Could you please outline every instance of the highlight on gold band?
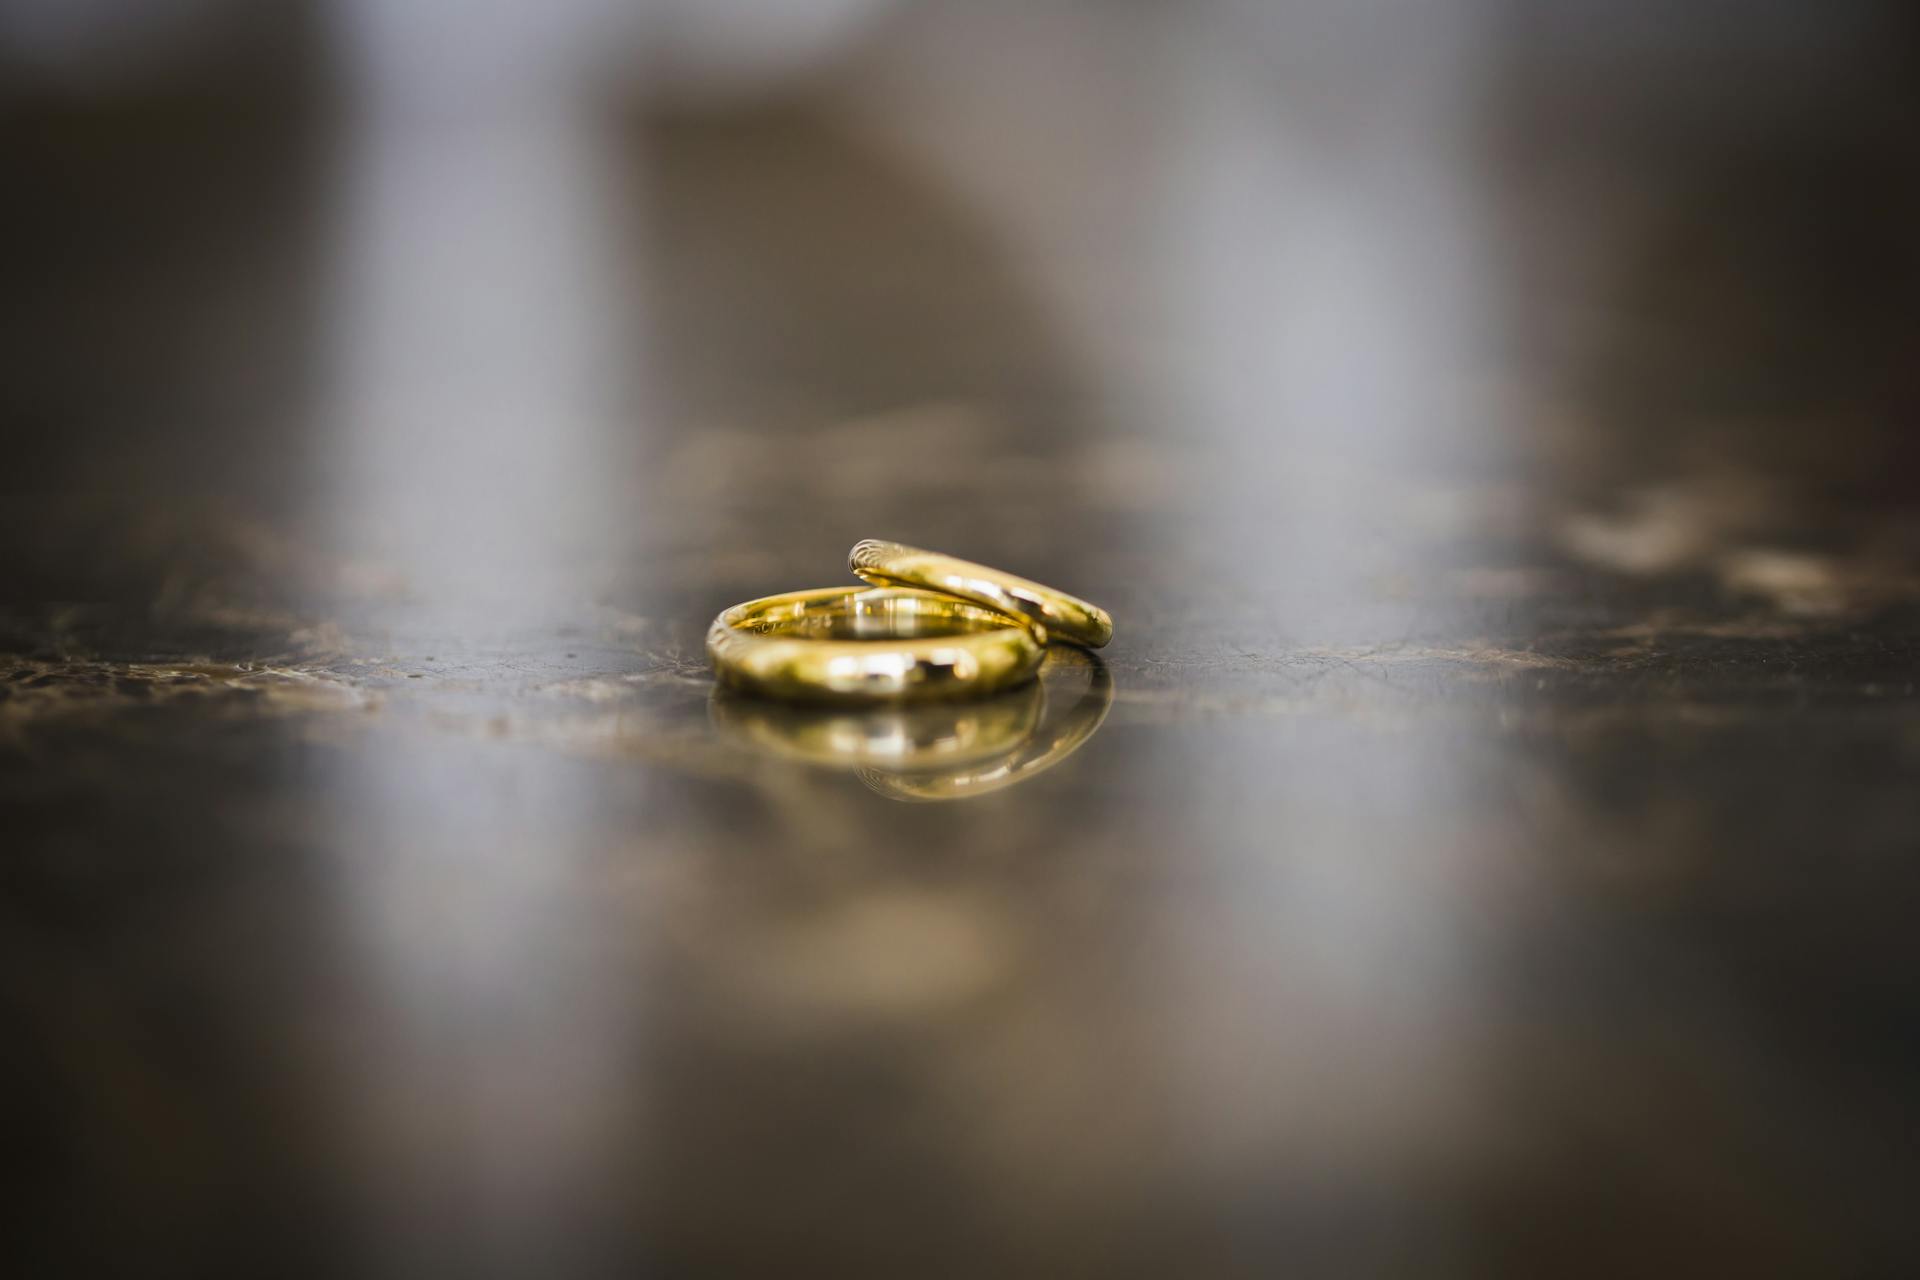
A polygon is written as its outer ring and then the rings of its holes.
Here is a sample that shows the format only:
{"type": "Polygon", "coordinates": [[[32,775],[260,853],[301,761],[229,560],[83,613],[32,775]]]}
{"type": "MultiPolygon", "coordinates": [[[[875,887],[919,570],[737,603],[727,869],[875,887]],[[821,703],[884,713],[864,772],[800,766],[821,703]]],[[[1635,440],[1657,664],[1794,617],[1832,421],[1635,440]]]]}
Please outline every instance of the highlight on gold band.
{"type": "Polygon", "coordinates": [[[1113,682],[1103,664],[1091,654],[1057,649],[1047,660],[1040,680],[980,701],[852,708],[798,707],[716,691],[709,703],[709,721],[726,737],[757,752],[808,765],[850,770],[871,790],[894,801],[937,802],[974,798],[1034,779],[1078,751],[1103,723],[1113,702],[1113,682]]]}
{"type": "Polygon", "coordinates": [[[1046,641],[1063,640],[1090,648],[1102,647],[1112,639],[1113,625],[1107,611],[1079,598],[996,569],[942,554],[882,540],[866,539],[853,546],[848,562],[854,574],[875,585],[926,588],[1030,620],[1046,641]]]}
{"type": "Polygon", "coordinates": [[[938,592],[898,587],[834,587],[787,593],[744,603],[723,611],[709,628],[705,647],[717,678],[730,687],[773,697],[816,702],[899,702],[977,697],[1026,682],[1037,669],[1044,653],[1033,627],[1003,612],[938,592]]]}

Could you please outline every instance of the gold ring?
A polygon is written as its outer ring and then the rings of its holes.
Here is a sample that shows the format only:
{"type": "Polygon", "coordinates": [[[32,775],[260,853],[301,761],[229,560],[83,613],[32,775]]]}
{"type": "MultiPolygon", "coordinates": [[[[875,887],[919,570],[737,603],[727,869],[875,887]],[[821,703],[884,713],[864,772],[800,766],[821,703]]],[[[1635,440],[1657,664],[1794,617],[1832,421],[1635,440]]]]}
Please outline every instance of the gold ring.
{"type": "Polygon", "coordinates": [[[850,567],[857,576],[877,586],[914,587],[937,591],[1025,619],[1039,630],[1043,640],[1064,640],[1090,648],[1103,647],[1113,636],[1112,620],[1107,612],[1081,599],[992,568],[892,542],[869,539],[856,543],[849,556],[850,567]]]}
{"type": "Polygon", "coordinates": [[[1034,629],[1001,611],[932,591],[896,587],[868,588],[834,587],[787,593],[744,603],[721,612],[708,631],[706,646],[710,663],[722,683],[759,694],[807,701],[892,702],[981,696],[1026,681],[1034,674],[1044,653],[1034,629]]]}

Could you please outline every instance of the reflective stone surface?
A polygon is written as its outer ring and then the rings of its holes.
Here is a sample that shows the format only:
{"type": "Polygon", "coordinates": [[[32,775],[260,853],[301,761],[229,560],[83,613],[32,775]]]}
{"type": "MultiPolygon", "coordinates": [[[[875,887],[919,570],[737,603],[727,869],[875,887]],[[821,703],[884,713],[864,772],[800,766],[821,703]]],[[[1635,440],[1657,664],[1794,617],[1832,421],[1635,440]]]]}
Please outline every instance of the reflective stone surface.
{"type": "Polygon", "coordinates": [[[607,104],[565,77],[495,98],[456,78],[342,121],[286,84],[23,98],[5,116],[7,391],[0,529],[0,1084],[26,1274],[628,1275],[734,1274],[1321,1275],[1905,1274],[1919,1261],[1920,971],[1911,916],[1920,888],[1920,460],[1914,432],[1915,106],[1895,10],[1842,5],[1805,41],[1784,17],[1593,47],[1577,21],[1388,5],[1432,40],[1206,5],[1199,15],[934,5],[895,13],[798,81],[689,94],[673,76],[607,104]],[[1032,689],[952,707],[814,713],[715,695],[700,642],[722,606],[843,578],[848,545],[870,535],[953,551],[1099,601],[1117,626],[1099,661],[1056,652],[1032,689]]]}

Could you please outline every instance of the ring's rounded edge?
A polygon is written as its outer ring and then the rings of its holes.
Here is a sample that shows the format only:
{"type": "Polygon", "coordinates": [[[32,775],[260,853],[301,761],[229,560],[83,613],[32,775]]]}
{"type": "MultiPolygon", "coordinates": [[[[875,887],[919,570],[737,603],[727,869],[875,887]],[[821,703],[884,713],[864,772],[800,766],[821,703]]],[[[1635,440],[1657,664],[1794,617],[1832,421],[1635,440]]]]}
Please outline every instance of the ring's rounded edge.
{"type": "MultiPolygon", "coordinates": [[[[1033,678],[1045,654],[1042,643],[1021,619],[1006,616],[1004,627],[997,626],[956,637],[897,641],[875,640],[839,641],[750,634],[739,625],[767,602],[805,596],[830,598],[838,591],[853,599],[863,593],[861,588],[828,588],[761,598],[722,610],[709,627],[706,639],[707,658],[720,685],[793,702],[877,704],[968,699],[1012,688],[1033,678]]],[[[903,586],[901,590],[921,596],[940,594],[903,586]]]]}
{"type": "Polygon", "coordinates": [[[940,591],[1019,617],[1036,631],[1043,644],[1059,639],[1091,650],[1106,647],[1115,632],[1110,613],[1085,600],[1004,571],[948,555],[882,539],[862,539],[849,551],[849,568],[858,578],[877,586],[902,586],[940,591]],[[971,589],[953,582],[956,576],[986,585],[971,589]]]}

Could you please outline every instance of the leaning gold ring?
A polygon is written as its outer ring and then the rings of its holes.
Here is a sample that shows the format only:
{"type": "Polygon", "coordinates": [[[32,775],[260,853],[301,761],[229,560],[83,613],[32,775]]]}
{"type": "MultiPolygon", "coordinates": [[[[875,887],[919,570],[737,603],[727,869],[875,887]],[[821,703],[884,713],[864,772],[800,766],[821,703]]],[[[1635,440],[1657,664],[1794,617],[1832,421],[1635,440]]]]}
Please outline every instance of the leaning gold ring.
{"type": "Polygon", "coordinates": [[[1108,612],[1076,597],[986,566],[891,542],[869,539],[856,544],[848,557],[851,570],[865,581],[880,586],[924,588],[1025,619],[1039,630],[1043,640],[1064,640],[1089,648],[1101,648],[1111,640],[1114,628],[1108,612]]]}
{"type": "Polygon", "coordinates": [[[979,696],[1031,679],[1044,653],[1035,629],[1005,613],[939,592],[897,587],[867,588],[833,587],[781,594],[741,604],[723,611],[709,628],[706,644],[709,659],[720,681],[738,689],[795,700],[853,702],[896,702],[979,696]]]}

